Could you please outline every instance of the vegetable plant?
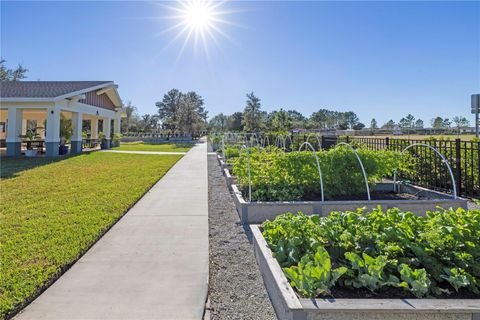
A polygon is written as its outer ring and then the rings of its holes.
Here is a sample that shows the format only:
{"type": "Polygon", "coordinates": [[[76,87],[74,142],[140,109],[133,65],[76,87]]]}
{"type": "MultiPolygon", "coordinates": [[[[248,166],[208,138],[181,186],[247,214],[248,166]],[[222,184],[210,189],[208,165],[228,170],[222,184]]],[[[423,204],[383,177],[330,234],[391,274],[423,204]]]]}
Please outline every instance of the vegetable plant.
{"type": "MultiPolygon", "coordinates": [[[[314,158],[311,151],[294,152],[284,153],[275,147],[271,152],[250,148],[250,159],[252,191],[252,199],[259,201],[283,201],[319,199],[320,195],[319,172],[314,158]]],[[[336,196],[353,195],[366,195],[366,189],[363,175],[355,154],[347,147],[340,146],[336,148],[317,152],[322,172],[325,198],[328,199],[336,196]]],[[[390,176],[395,168],[407,166],[404,160],[406,156],[392,151],[375,151],[359,148],[357,152],[362,160],[371,187],[385,176],[390,176]]],[[[237,178],[241,191],[246,194],[248,187],[248,179],[247,160],[245,156],[238,156],[233,163],[233,172],[237,178]]]]}
{"type": "Polygon", "coordinates": [[[319,246],[313,256],[305,255],[298,264],[298,266],[293,266],[289,268],[283,268],[286,275],[291,281],[292,286],[296,288],[302,295],[309,297],[314,297],[320,294],[326,294],[330,292],[329,290],[342,275],[347,271],[347,267],[339,267],[335,269],[332,269],[330,257],[325,248],[319,246]]]}
{"type": "Polygon", "coordinates": [[[449,209],[427,212],[425,216],[418,216],[411,212],[403,212],[396,208],[389,209],[385,211],[379,207],[370,211],[361,208],[356,211],[334,212],[325,217],[288,213],[278,216],[272,221],[267,221],[262,224],[262,234],[292,285],[302,296],[310,297],[334,293],[336,288],[356,289],[364,289],[376,294],[394,291],[399,296],[432,297],[447,297],[453,293],[480,296],[480,210],[449,209]],[[325,274],[328,265],[347,268],[340,276],[325,274]],[[324,249],[328,254],[328,264],[325,258],[324,249]]]}

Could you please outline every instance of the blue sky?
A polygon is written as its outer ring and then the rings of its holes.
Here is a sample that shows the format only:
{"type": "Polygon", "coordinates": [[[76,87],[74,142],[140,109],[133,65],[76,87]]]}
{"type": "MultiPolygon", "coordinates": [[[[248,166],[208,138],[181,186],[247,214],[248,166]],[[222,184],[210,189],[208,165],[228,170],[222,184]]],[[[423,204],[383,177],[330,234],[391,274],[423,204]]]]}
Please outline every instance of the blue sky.
{"type": "Polygon", "coordinates": [[[480,2],[226,2],[218,10],[226,12],[221,18],[230,22],[216,24],[228,38],[214,32],[217,43],[210,38],[205,47],[189,41],[180,56],[184,36],[173,42],[177,31],[164,32],[178,21],[168,18],[176,13],[164,7],[179,5],[173,2],[129,2],[125,1],[47,2],[1,1],[1,55],[11,67],[19,63],[29,68],[28,80],[114,80],[118,85],[122,98],[133,102],[141,113],[156,113],[155,103],[172,87],[185,91],[194,90],[202,95],[211,116],[220,112],[229,113],[242,110],[245,104],[245,93],[253,91],[262,99],[263,109],[269,111],[280,108],[296,109],[308,116],[320,108],[355,111],[367,125],[374,116],[380,124],[390,119],[398,120],[409,113],[428,122],[435,115],[450,118],[457,114],[469,117],[470,94],[480,92],[480,2]]]}

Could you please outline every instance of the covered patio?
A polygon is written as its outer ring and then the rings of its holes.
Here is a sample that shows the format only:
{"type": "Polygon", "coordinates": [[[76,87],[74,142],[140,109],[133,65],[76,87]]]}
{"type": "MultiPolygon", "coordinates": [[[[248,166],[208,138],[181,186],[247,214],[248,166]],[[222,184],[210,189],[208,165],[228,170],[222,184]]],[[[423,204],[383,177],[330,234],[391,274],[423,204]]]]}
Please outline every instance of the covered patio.
{"type": "Polygon", "coordinates": [[[70,153],[78,153],[86,149],[97,148],[101,143],[103,148],[110,149],[112,134],[120,134],[120,127],[123,110],[123,105],[117,90],[117,86],[111,81],[21,81],[17,82],[2,82],[0,92],[0,151],[8,156],[19,156],[28,149],[35,149],[47,156],[58,156],[68,145],[70,153]]]}

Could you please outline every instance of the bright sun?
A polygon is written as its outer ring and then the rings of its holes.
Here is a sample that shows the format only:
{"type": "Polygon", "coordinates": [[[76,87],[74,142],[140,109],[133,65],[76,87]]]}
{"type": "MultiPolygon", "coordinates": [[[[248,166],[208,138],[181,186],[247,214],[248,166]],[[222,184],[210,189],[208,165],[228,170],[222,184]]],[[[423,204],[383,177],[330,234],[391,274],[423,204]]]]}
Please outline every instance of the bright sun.
{"type": "Polygon", "coordinates": [[[177,23],[165,31],[177,31],[177,35],[172,40],[169,45],[180,38],[185,38],[181,49],[180,56],[188,43],[193,40],[195,48],[200,44],[208,54],[208,47],[207,43],[211,40],[218,46],[218,40],[216,36],[220,35],[229,40],[231,40],[223,30],[224,24],[233,24],[223,18],[228,12],[220,10],[225,1],[203,0],[189,0],[185,1],[178,1],[175,6],[165,5],[163,6],[175,13],[167,18],[176,20],[177,23]]]}
{"type": "Polygon", "coordinates": [[[200,29],[206,28],[210,28],[214,20],[214,11],[212,7],[208,3],[204,2],[197,1],[195,2],[190,2],[185,4],[184,9],[184,14],[183,18],[186,25],[196,30],[201,31],[200,29]]]}

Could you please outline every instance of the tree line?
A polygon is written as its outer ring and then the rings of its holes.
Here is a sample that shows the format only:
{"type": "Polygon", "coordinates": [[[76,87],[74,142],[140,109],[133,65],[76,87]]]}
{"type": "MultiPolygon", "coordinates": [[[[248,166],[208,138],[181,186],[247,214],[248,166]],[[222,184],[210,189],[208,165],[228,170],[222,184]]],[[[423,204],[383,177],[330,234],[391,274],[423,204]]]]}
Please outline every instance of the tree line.
{"type": "Polygon", "coordinates": [[[155,104],[158,110],[158,114],[145,114],[141,116],[137,113],[136,107],[129,101],[124,108],[126,116],[122,122],[122,132],[148,132],[158,130],[167,130],[170,134],[183,133],[187,133],[193,135],[207,128],[207,117],[208,113],[204,106],[204,101],[202,97],[194,91],[184,93],[176,89],[172,89],[163,95],[163,99],[155,104]]]}
{"type": "MultiPolygon", "coordinates": [[[[343,112],[330,110],[325,108],[320,109],[307,117],[297,110],[286,110],[282,108],[269,113],[261,110],[261,100],[253,92],[248,94],[245,106],[243,112],[235,112],[230,115],[220,113],[211,118],[209,122],[209,129],[215,131],[243,131],[248,132],[271,131],[288,131],[294,129],[329,129],[344,130],[348,129],[359,130],[366,128],[365,124],[359,121],[359,117],[352,111],[343,112]]],[[[390,120],[380,126],[375,118],[370,121],[370,129],[417,129],[424,128],[424,121],[421,119],[416,119],[413,115],[409,114],[397,122],[390,120]]],[[[453,127],[460,128],[469,127],[469,120],[462,116],[456,116],[452,120],[439,117],[432,118],[430,122],[432,128],[437,129],[443,129],[453,127]]]]}

